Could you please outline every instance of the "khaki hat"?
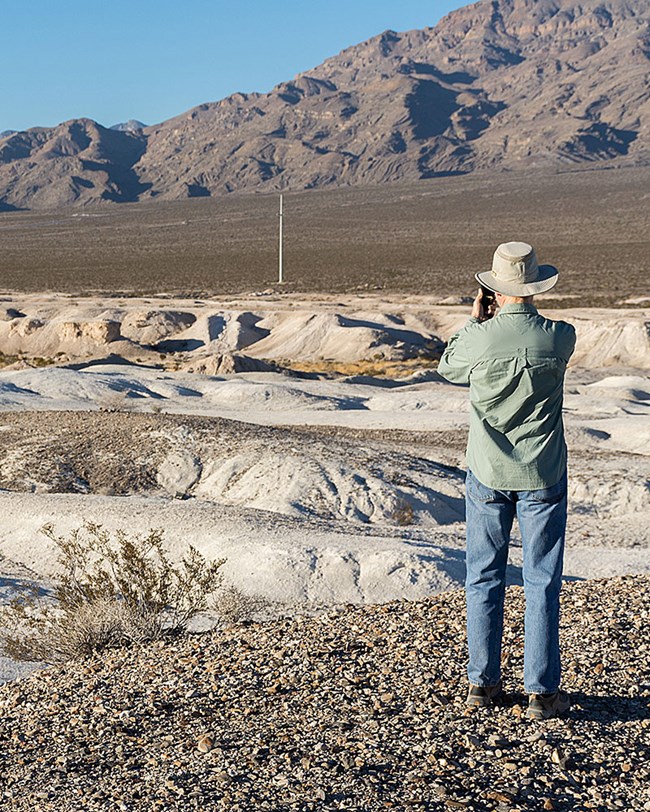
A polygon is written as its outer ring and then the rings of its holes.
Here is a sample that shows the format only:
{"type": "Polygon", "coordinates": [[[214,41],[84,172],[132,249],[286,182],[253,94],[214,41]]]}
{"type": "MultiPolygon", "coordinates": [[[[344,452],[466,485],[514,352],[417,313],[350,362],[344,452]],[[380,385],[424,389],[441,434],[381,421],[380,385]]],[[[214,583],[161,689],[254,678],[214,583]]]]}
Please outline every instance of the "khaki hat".
{"type": "Polygon", "coordinates": [[[493,257],[492,270],[474,274],[479,283],[489,289],[507,296],[525,297],[545,292],[551,289],[556,283],[558,279],[558,271],[553,265],[539,265],[534,248],[529,244],[522,242],[508,242],[498,246],[493,257]]]}

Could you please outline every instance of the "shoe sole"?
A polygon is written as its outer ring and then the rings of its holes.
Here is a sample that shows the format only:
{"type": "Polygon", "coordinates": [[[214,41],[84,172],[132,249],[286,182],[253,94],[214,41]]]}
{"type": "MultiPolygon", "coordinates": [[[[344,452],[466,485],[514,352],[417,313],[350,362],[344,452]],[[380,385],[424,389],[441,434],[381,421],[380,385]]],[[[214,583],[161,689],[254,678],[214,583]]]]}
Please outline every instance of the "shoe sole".
{"type": "Polygon", "coordinates": [[[503,697],[503,693],[499,693],[499,694],[493,697],[477,697],[466,700],[465,704],[469,707],[488,707],[493,705],[498,704],[502,701],[503,697]]]}
{"type": "Polygon", "coordinates": [[[544,720],[552,718],[555,718],[564,714],[570,710],[570,704],[564,707],[556,709],[550,709],[546,711],[542,710],[538,710],[528,709],[526,713],[527,718],[538,720],[544,720]]]}
{"type": "Polygon", "coordinates": [[[488,698],[483,699],[475,698],[476,699],[466,700],[465,704],[469,707],[487,707],[492,704],[493,700],[487,699],[488,698]]]}

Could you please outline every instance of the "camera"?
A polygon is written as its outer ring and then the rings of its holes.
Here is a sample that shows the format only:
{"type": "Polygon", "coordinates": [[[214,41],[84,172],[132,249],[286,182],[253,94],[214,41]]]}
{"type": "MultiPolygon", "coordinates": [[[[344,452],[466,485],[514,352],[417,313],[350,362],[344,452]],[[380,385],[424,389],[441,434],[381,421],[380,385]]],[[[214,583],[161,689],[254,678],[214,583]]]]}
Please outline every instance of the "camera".
{"type": "Polygon", "coordinates": [[[496,308],[496,299],[494,291],[491,290],[481,285],[481,303],[485,319],[493,318],[496,308]]]}

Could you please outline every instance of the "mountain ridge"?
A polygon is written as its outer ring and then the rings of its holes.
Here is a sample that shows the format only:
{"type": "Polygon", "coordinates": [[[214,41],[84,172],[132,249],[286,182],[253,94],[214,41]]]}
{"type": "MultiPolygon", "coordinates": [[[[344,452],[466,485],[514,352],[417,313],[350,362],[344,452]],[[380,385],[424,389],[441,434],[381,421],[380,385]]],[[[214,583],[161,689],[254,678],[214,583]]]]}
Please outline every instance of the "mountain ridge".
{"type": "Polygon", "coordinates": [[[210,196],[234,192],[296,190],[336,185],[369,185],[485,170],[548,169],[587,164],[650,164],[650,93],[647,86],[650,63],[650,0],[482,0],[448,14],[434,27],[403,32],[387,31],[345,50],[265,93],[236,93],[216,102],[202,104],[157,125],[112,131],[88,119],[71,120],[52,128],[36,128],[0,139],[0,208],[44,208],[62,205],[210,196]]]}

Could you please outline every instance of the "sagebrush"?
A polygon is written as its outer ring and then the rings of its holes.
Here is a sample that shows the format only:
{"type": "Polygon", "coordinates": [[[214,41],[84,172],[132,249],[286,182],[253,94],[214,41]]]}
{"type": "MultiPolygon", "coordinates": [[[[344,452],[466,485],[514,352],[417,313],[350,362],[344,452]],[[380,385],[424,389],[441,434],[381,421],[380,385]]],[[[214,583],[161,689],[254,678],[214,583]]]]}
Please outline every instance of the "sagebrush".
{"type": "Polygon", "coordinates": [[[233,585],[230,585],[219,591],[212,602],[212,608],[224,623],[250,623],[256,618],[269,615],[278,616],[289,608],[289,604],[282,601],[271,600],[258,595],[248,595],[233,585]]]}
{"type": "Polygon", "coordinates": [[[151,529],[144,537],[119,530],[112,533],[98,524],[88,522],[65,537],[57,535],[51,525],[44,526],[41,531],[57,545],[61,572],[50,597],[34,587],[27,588],[4,609],[0,634],[0,641],[7,654],[15,659],[54,662],[91,654],[106,648],[151,640],[184,630],[195,615],[207,609],[211,597],[222,584],[221,567],[226,559],[208,562],[191,544],[179,564],[172,563],[164,548],[163,530],[151,529]]]}

